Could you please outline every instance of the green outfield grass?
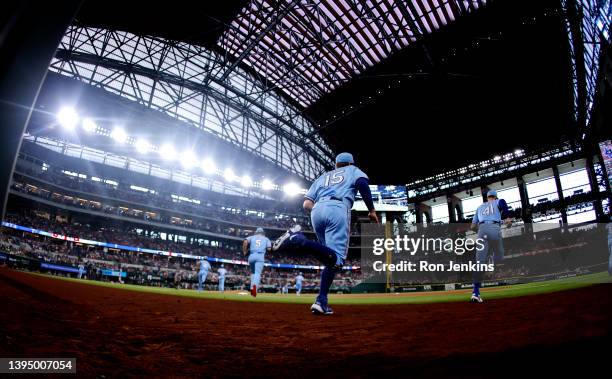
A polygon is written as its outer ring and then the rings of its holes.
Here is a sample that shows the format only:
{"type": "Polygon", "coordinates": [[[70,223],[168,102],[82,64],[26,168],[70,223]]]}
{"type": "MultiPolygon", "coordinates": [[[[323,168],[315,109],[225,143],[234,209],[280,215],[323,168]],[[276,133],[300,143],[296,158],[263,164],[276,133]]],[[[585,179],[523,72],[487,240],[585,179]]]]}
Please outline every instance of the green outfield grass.
{"type": "MultiPolygon", "coordinates": [[[[120,284],[60,277],[37,273],[31,274],[83,284],[133,291],[173,296],[180,296],[207,299],[212,299],[236,301],[292,303],[301,304],[311,304],[315,299],[315,294],[304,294],[300,296],[293,294],[258,294],[257,298],[253,298],[245,292],[232,291],[223,293],[209,291],[199,292],[192,290],[182,290],[125,284],[120,284]]],[[[459,290],[455,291],[446,291],[411,293],[371,294],[330,294],[330,303],[350,305],[383,304],[417,304],[441,302],[467,301],[471,290],[459,290]]],[[[606,273],[598,273],[571,278],[549,281],[536,282],[509,286],[485,288],[481,290],[483,298],[487,300],[525,296],[534,295],[580,288],[598,283],[612,283],[612,278],[606,273]]]]}

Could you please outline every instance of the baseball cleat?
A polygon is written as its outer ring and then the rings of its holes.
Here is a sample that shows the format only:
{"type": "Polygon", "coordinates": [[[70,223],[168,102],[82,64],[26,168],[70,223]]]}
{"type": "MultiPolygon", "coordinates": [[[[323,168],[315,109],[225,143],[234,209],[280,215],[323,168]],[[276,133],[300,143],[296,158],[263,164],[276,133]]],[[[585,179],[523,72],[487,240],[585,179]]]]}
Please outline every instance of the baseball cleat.
{"type": "Polygon", "coordinates": [[[470,302],[475,303],[482,303],[483,301],[483,299],[479,296],[481,295],[472,294],[471,299],[470,297],[470,302]]]}
{"type": "Polygon", "coordinates": [[[289,243],[290,238],[297,233],[301,232],[301,228],[302,229],[300,225],[297,224],[293,226],[277,239],[274,242],[272,248],[273,251],[276,251],[282,248],[288,241],[289,243]]]}
{"type": "Polygon", "coordinates": [[[311,305],[311,310],[312,314],[317,315],[331,315],[334,313],[331,307],[322,305],[318,302],[315,302],[315,303],[311,305]]]}
{"type": "Polygon", "coordinates": [[[256,297],[257,295],[257,289],[256,285],[253,285],[251,288],[250,292],[251,296],[256,297]]]}

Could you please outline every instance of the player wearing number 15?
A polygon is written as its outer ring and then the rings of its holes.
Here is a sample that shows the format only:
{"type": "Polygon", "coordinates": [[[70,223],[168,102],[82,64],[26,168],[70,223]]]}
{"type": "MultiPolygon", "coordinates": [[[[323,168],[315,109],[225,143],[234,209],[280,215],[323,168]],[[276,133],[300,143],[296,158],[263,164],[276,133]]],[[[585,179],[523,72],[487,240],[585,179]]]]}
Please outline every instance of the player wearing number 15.
{"type": "Polygon", "coordinates": [[[306,195],[303,205],[304,209],[311,212],[311,221],[319,242],[312,241],[299,232],[296,225],[274,242],[274,250],[280,250],[292,246],[301,252],[313,255],[325,265],[321,275],[320,290],[317,298],[311,309],[313,314],[329,315],[334,313],[328,305],[328,293],[336,273],[341,270],[347,257],[350,234],[351,211],[357,192],[361,194],[364,202],[368,208],[370,220],[379,223],[377,217],[368,183],[368,177],[365,173],[355,166],[352,155],[348,153],[341,153],[336,158],[336,169],[327,172],[314,181],[306,195]]]}
{"type": "Polygon", "coordinates": [[[243,242],[243,253],[248,256],[248,261],[251,273],[250,292],[253,297],[256,297],[259,284],[264,264],[265,253],[271,250],[271,242],[264,234],[264,230],[261,228],[257,228],[255,234],[246,238],[243,242]]]}

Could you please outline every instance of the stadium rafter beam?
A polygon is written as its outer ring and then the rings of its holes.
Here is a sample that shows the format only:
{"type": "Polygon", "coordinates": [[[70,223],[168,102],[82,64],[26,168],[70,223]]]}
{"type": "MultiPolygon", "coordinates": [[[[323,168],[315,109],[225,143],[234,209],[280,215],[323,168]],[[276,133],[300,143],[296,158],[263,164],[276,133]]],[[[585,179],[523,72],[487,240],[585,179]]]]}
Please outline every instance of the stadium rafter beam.
{"type": "Polygon", "coordinates": [[[277,94],[265,83],[238,67],[232,70],[225,79],[221,79],[230,63],[222,55],[198,46],[180,42],[110,30],[84,27],[76,25],[68,29],[49,70],[107,90],[182,120],[267,159],[307,179],[312,179],[333,165],[333,153],[320,136],[311,133],[314,129],[313,123],[304,117],[299,109],[277,94]]]}
{"type": "MultiPolygon", "coordinates": [[[[292,38],[280,32],[276,41],[265,40],[262,43],[267,50],[263,50],[259,45],[256,49],[255,58],[258,63],[265,65],[267,69],[265,74],[279,81],[283,80],[290,77],[296,79],[294,76],[297,71],[305,72],[312,78],[317,78],[315,83],[320,89],[327,86],[320,74],[307,65],[315,62],[324,62],[318,54],[314,44],[306,44],[300,45],[300,48],[292,47],[292,38]],[[284,57],[292,62],[288,64],[289,69],[283,75],[273,71],[274,64],[285,64],[278,61],[280,57],[272,54],[282,54],[282,48],[289,49],[290,56],[284,57]],[[304,67],[296,59],[296,55],[302,55],[302,49],[304,49],[308,55],[313,57],[309,59],[304,67]]],[[[231,45],[228,47],[236,49],[239,46],[231,45]]]]}
{"type": "Polygon", "coordinates": [[[276,13],[280,18],[269,18],[260,11],[270,8],[271,0],[251,0],[241,11],[218,41],[217,45],[235,57],[242,63],[274,83],[276,87],[301,105],[307,107],[342,84],[391,55],[467,13],[473,12],[487,4],[486,0],[376,0],[372,1],[358,0],[303,0],[296,5],[284,9],[284,14],[276,13]]]}
{"type": "MultiPolygon", "coordinates": [[[[184,79],[178,76],[172,75],[152,69],[142,67],[128,63],[100,57],[92,54],[74,52],[70,52],[66,50],[59,50],[56,54],[56,58],[66,61],[73,61],[94,64],[100,67],[104,67],[114,69],[131,74],[139,75],[163,82],[177,85],[195,91],[187,97],[183,96],[182,100],[187,100],[201,93],[205,93],[219,100],[228,100],[230,105],[239,107],[243,104],[238,104],[232,98],[224,99],[223,95],[210,89],[209,87],[184,79]]],[[[278,129],[278,133],[297,143],[303,142],[284,130],[278,129]]],[[[260,118],[260,115],[254,114],[248,109],[244,109],[245,113],[259,121],[266,122],[260,118]]],[[[159,109],[165,111],[174,106],[172,102],[159,109]]],[[[240,116],[237,115],[224,121],[229,122],[240,116]]],[[[133,77],[129,75],[128,80],[133,81],[133,77]]],[[[241,98],[245,98],[243,94],[238,94],[241,98]]],[[[112,80],[111,76],[105,80],[112,80]]],[[[176,91],[175,95],[180,95],[176,91]]],[[[251,101],[247,97],[246,101],[251,101]]],[[[218,115],[222,117],[225,115],[218,115]]]]}
{"type": "Polygon", "coordinates": [[[571,58],[574,116],[578,127],[583,133],[583,139],[590,124],[597,84],[600,75],[599,68],[599,62],[603,44],[610,44],[612,40],[611,30],[612,12],[612,0],[560,0],[562,10],[564,14],[571,58]]]}
{"type": "MultiPolygon", "coordinates": [[[[418,38],[424,37],[425,26],[422,21],[422,20],[414,16],[417,12],[412,3],[406,3],[410,9],[410,12],[404,3],[400,1],[397,6],[399,10],[410,27],[414,35],[418,38]]],[[[422,46],[425,56],[430,65],[430,66],[434,66],[433,60],[429,51],[425,46],[422,46]]]]}
{"type": "Polygon", "coordinates": [[[301,0],[293,0],[293,1],[280,10],[281,5],[277,2],[278,9],[273,21],[268,24],[264,30],[259,33],[253,38],[249,44],[235,60],[231,64],[227,69],[225,69],[223,74],[220,78],[221,81],[225,80],[229,75],[242,61],[258,44],[262,40],[266,34],[274,28],[278,22],[288,14],[301,0]]]}

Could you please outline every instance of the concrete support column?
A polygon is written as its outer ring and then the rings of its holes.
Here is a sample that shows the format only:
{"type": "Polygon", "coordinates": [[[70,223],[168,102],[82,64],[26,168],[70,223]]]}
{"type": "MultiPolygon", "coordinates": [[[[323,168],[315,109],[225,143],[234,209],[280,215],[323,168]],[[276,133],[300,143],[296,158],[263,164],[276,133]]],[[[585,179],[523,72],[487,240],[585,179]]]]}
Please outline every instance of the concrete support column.
{"type": "Polygon", "coordinates": [[[531,212],[529,211],[530,205],[527,191],[526,187],[526,183],[524,181],[523,177],[519,176],[516,179],[521,202],[521,217],[525,223],[532,222],[531,216],[531,212]]]}
{"type": "Polygon", "coordinates": [[[423,223],[424,217],[427,224],[431,223],[433,219],[432,218],[432,214],[431,207],[425,204],[421,203],[417,203],[415,204],[416,216],[417,224],[419,225],[423,223]]]}
{"type": "Polygon", "coordinates": [[[0,217],[4,217],[9,186],[17,155],[21,145],[21,141],[52,58],[67,28],[72,21],[81,3],[81,0],[43,1],[27,1],[2,3],[1,7],[3,16],[0,21],[0,136],[4,146],[0,150],[0,217]]]}
{"type": "Polygon", "coordinates": [[[564,225],[567,224],[567,207],[564,198],[558,167],[559,166],[555,165],[551,168],[553,169],[553,174],[557,191],[560,207],[561,218],[564,225]]]}
{"type": "Polygon", "coordinates": [[[420,206],[419,208],[420,203],[415,203],[414,206],[415,212],[416,224],[418,225],[422,224],[422,214],[420,211],[420,206]]]}
{"type": "Polygon", "coordinates": [[[594,204],[594,208],[596,215],[596,220],[601,220],[604,216],[603,212],[603,208],[601,203],[599,187],[596,174],[594,167],[593,156],[587,152],[586,159],[586,168],[588,175],[591,191],[595,199],[594,204]]]}
{"type": "Polygon", "coordinates": [[[533,231],[532,217],[530,208],[530,204],[525,182],[522,176],[519,176],[516,178],[521,202],[521,217],[524,223],[523,233],[528,235],[532,235],[533,231]]]}
{"type": "Polygon", "coordinates": [[[449,218],[449,222],[453,223],[463,219],[463,212],[462,208],[461,199],[454,195],[450,194],[451,195],[447,195],[447,201],[449,218]]]}

